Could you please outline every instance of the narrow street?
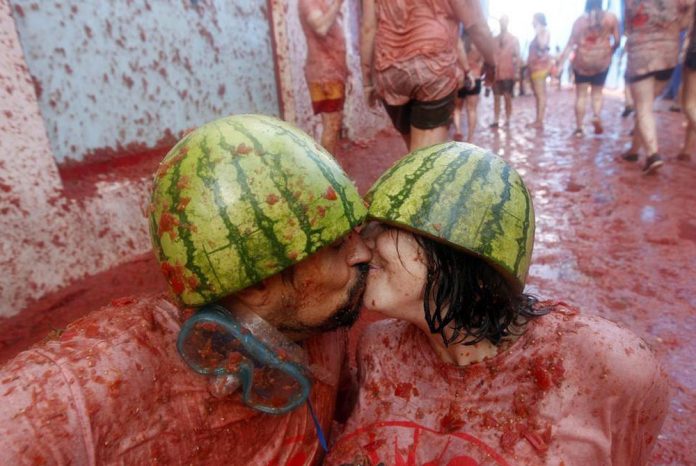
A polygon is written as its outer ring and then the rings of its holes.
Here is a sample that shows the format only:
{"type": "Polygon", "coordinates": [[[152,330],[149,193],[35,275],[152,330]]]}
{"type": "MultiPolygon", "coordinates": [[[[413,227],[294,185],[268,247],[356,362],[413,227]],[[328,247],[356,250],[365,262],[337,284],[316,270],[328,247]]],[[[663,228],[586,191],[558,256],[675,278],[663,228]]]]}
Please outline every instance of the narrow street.
{"type": "MultiPolygon", "coordinates": [[[[586,313],[597,314],[624,325],[643,337],[659,354],[673,380],[673,405],[655,449],[652,465],[695,464],[696,433],[693,417],[696,412],[696,339],[696,182],[696,157],[689,162],[675,160],[683,137],[683,115],[668,111],[669,102],[658,102],[658,132],[665,165],[654,176],[641,174],[642,159],[634,164],[618,158],[628,145],[633,118],[621,118],[623,103],[619,97],[607,96],[603,113],[605,134],[593,135],[588,115],[584,138],[574,138],[574,93],[569,90],[550,90],[546,126],[543,130],[528,129],[524,126],[534,118],[534,99],[530,96],[516,97],[511,127],[490,131],[492,97],[481,97],[479,127],[474,144],[490,149],[512,162],[524,177],[534,197],[537,224],[535,248],[527,291],[541,298],[565,301],[586,313]]],[[[165,285],[153,257],[145,256],[74,284],[31,305],[15,317],[0,319],[0,362],[90,310],[120,296],[165,290],[165,285]]],[[[73,167],[62,170],[67,194],[76,198],[92,196],[97,188],[130,189],[148,180],[162,155],[157,152],[107,167],[73,167]]],[[[372,141],[344,142],[337,157],[364,193],[384,169],[405,153],[405,144],[396,133],[389,131],[372,141]]],[[[365,323],[377,317],[366,315],[353,332],[356,336],[365,323]]]]}

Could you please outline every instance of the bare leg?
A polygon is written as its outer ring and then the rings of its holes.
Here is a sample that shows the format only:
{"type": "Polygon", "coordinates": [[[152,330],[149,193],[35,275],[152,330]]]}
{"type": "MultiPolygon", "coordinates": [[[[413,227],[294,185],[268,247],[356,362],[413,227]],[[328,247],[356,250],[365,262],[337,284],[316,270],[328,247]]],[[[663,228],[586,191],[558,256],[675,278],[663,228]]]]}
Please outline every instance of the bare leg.
{"type": "Polygon", "coordinates": [[[603,103],[603,86],[597,86],[593,85],[591,88],[592,107],[594,118],[600,119],[600,116],[603,103]]]}
{"type": "Polygon", "coordinates": [[[658,145],[655,118],[653,110],[655,96],[660,95],[669,81],[658,81],[652,77],[631,84],[631,91],[633,96],[636,112],[636,132],[640,134],[640,140],[645,148],[647,157],[643,169],[643,173],[651,173],[664,164],[658,152],[658,145]]]}
{"type": "Polygon", "coordinates": [[[496,93],[494,93],[494,119],[493,123],[494,127],[498,125],[500,116],[500,106],[501,104],[500,99],[500,95],[496,93]]]}
{"type": "Polygon", "coordinates": [[[512,94],[507,92],[503,94],[505,103],[505,108],[506,120],[505,124],[508,125],[510,122],[510,120],[512,112],[512,94]]]}
{"type": "Polygon", "coordinates": [[[682,79],[682,108],[687,120],[687,126],[683,145],[678,155],[678,159],[686,160],[690,159],[690,152],[696,137],[696,71],[684,67],[682,79]]]}
{"type": "Polygon", "coordinates": [[[633,112],[633,100],[630,89],[630,86],[626,81],[624,89],[624,109],[621,115],[623,119],[627,117],[633,112]]]}
{"type": "Polygon", "coordinates": [[[410,144],[409,149],[410,151],[436,144],[446,142],[448,138],[448,126],[444,125],[433,129],[421,129],[411,126],[410,144]]]}
{"type": "Polygon", "coordinates": [[[578,131],[582,132],[583,124],[585,113],[587,92],[589,87],[589,83],[576,83],[576,97],[575,106],[576,128],[576,134],[578,131]]]}
{"type": "Polygon", "coordinates": [[[470,95],[465,99],[466,103],[467,111],[467,142],[472,142],[474,134],[477,124],[477,108],[479,100],[478,95],[470,95]]]}
{"type": "Polygon", "coordinates": [[[536,104],[536,119],[531,126],[539,128],[543,127],[544,117],[546,106],[546,79],[532,79],[531,82],[532,88],[535,96],[536,104]]]}
{"type": "Polygon", "coordinates": [[[340,134],[342,119],[342,114],[341,110],[336,112],[326,113],[321,113],[322,123],[323,128],[321,138],[321,144],[327,151],[333,155],[335,155],[337,144],[340,134]]]}
{"type": "Polygon", "coordinates": [[[669,81],[658,81],[651,77],[631,84],[631,91],[634,101],[636,113],[636,125],[647,154],[649,156],[658,152],[658,146],[656,130],[656,126],[653,108],[655,96],[660,95],[669,81]]]}
{"type": "Polygon", "coordinates": [[[624,156],[632,155],[636,155],[636,158],[627,158],[627,160],[633,161],[637,160],[637,155],[643,145],[643,142],[641,138],[640,132],[637,126],[637,121],[635,121],[633,130],[632,135],[631,145],[629,149],[625,152],[624,156]]]}
{"type": "Polygon", "coordinates": [[[603,134],[603,127],[601,123],[601,112],[603,101],[603,86],[595,85],[591,85],[591,99],[593,115],[593,120],[594,130],[596,134],[603,134]]]}
{"type": "Polygon", "coordinates": [[[460,98],[456,96],[455,103],[455,109],[453,115],[454,124],[455,130],[454,141],[460,141],[464,138],[462,136],[461,115],[465,99],[460,98]]]}

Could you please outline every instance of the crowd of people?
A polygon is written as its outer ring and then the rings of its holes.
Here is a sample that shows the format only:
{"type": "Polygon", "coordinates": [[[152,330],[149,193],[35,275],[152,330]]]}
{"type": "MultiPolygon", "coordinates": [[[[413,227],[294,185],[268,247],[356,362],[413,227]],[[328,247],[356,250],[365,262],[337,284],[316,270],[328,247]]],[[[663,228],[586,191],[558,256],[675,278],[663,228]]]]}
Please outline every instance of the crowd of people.
{"type": "MultiPolygon", "coordinates": [[[[689,29],[693,20],[693,7],[688,0],[671,0],[664,2],[626,1],[622,25],[616,15],[603,9],[602,0],[587,0],[583,14],[574,22],[569,40],[563,51],[552,55],[547,20],[543,13],[533,14],[534,33],[524,61],[521,57],[519,40],[508,31],[509,18],[499,18],[500,34],[492,38],[478,0],[465,0],[385,3],[374,0],[363,0],[362,5],[360,53],[364,94],[371,106],[381,102],[395,127],[411,150],[452,139],[471,142],[479,125],[477,111],[482,88],[493,91],[494,117],[488,128],[496,130],[500,127],[501,99],[505,109],[504,127],[508,127],[512,114],[514,89],[519,79],[519,93],[523,92],[528,82],[535,100],[536,116],[527,127],[542,129],[548,104],[547,87],[549,80],[559,83],[567,62],[571,62],[571,80],[576,88],[575,137],[582,138],[585,134],[584,122],[589,91],[593,133],[604,133],[602,117],[603,90],[614,55],[621,45],[621,29],[627,38],[621,54],[627,57],[625,80],[627,105],[624,117],[635,111],[635,125],[630,146],[621,156],[624,161],[637,162],[641,151],[645,154],[643,173],[652,173],[664,163],[658,147],[654,101],[663,91],[679,62],[683,63],[682,105],[687,123],[682,149],[676,158],[689,161],[696,127],[696,96],[689,79],[695,65],[693,40],[689,40],[681,57],[679,33],[689,29]],[[461,116],[466,114],[466,131],[461,116]]],[[[345,40],[342,35],[337,13],[343,1],[300,0],[301,21],[307,33],[308,50],[306,72],[314,110],[322,115],[324,145],[332,152],[340,127],[340,115],[343,104],[345,72],[345,40]],[[319,84],[316,69],[325,67],[323,81],[319,84]]]]}
{"type": "MultiPolygon", "coordinates": [[[[478,0],[363,0],[360,50],[365,96],[373,106],[381,102],[410,152],[388,169],[363,198],[331,154],[339,137],[345,93],[345,42],[339,28],[341,1],[299,0],[299,12],[308,43],[306,77],[314,110],[324,122],[321,146],[301,130],[277,118],[259,115],[236,115],[215,120],[190,132],[168,153],[155,173],[148,218],[154,251],[171,290],[168,295],[121,299],[70,324],[63,332],[23,352],[0,368],[0,463],[5,464],[443,464],[590,464],[643,465],[647,462],[669,408],[669,382],[650,346],[628,330],[558,301],[542,301],[524,292],[534,244],[535,216],[531,193],[511,163],[487,150],[466,143],[458,122],[453,141],[448,141],[452,116],[467,109],[467,142],[473,138],[479,92],[486,86],[493,88],[497,131],[503,101],[506,127],[511,120],[514,83],[522,65],[518,40],[507,31],[508,18],[500,18],[501,32],[493,38],[478,0]],[[357,346],[357,373],[351,372],[345,328],[355,322],[362,307],[387,318],[369,326],[357,346]]],[[[679,59],[672,42],[693,14],[682,0],[626,0],[627,76],[637,115],[632,147],[622,158],[634,162],[641,147],[646,153],[645,173],[660,167],[652,104],[679,59]]],[[[576,22],[559,64],[574,54],[577,135],[582,137],[587,93],[591,95],[594,133],[602,133],[601,91],[613,53],[619,43],[617,17],[602,10],[600,1],[588,0],[585,12],[576,22]]],[[[547,104],[546,86],[552,66],[546,17],[540,13],[532,18],[535,31],[526,66],[537,106],[532,128],[542,128],[547,104]]],[[[689,123],[682,152],[687,156],[696,128],[696,42],[685,53],[684,107],[689,123]]]]}

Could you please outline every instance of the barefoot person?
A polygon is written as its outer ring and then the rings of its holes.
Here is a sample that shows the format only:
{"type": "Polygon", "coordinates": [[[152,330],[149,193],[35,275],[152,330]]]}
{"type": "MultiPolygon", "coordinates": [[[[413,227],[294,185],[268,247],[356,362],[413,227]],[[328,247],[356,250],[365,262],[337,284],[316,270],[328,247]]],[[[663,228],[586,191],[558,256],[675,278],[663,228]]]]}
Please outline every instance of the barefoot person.
{"type": "Polygon", "coordinates": [[[661,94],[669,81],[678,61],[679,47],[679,32],[689,25],[693,4],[684,0],[626,0],[625,7],[626,34],[628,38],[626,43],[627,61],[626,76],[634,102],[636,123],[630,148],[621,157],[627,162],[637,162],[641,148],[645,151],[646,157],[642,170],[645,174],[653,172],[663,165],[663,160],[659,153],[655,117],[653,107],[655,98],[661,94]]]}
{"type": "Polygon", "coordinates": [[[123,298],[72,323],[60,335],[19,354],[0,369],[0,465],[37,464],[64,465],[126,464],[133,465],[170,464],[191,465],[316,464],[321,458],[334,411],[345,348],[344,334],[318,334],[351,323],[357,316],[371,254],[353,228],[361,223],[366,211],[357,191],[329,154],[303,132],[278,119],[256,115],[240,115],[213,121],[193,131],[174,147],[160,165],[155,177],[149,217],[153,246],[173,295],[123,298]],[[308,372],[301,370],[290,340],[301,342],[308,372]],[[243,320],[255,316],[254,326],[239,328],[243,320]]]}
{"type": "Polygon", "coordinates": [[[586,98],[589,89],[591,94],[591,105],[593,113],[593,118],[592,122],[595,134],[602,134],[604,130],[601,120],[602,94],[614,51],[618,48],[620,41],[618,20],[613,13],[602,10],[602,0],[587,0],[585,6],[585,13],[576,20],[573,26],[570,38],[560,60],[561,68],[570,53],[576,52],[572,64],[575,77],[576,93],[575,113],[576,119],[576,129],[574,133],[575,137],[582,137],[584,133],[583,127],[586,105],[586,98]]]}
{"type": "Polygon", "coordinates": [[[340,10],[343,0],[299,0],[299,18],[307,41],[307,55],[305,67],[305,74],[314,113],[321,115],[322,125],[321,143],[331,154],[335,153],[341,130],[345,95],[345,84],[348,73],[346,61],[346,43],[340,20],[340,10]]]}
{"type": "Polygon", "coordinates": [[[520,47],[518,39],[511,34],[508,30],[509,18],[505,15],[500,18],[500,34],[495,38],[496,50],[496,79],[493,86],[494,102],[494,120],[490,127],[495,130],[499,127],[501,104],[501,96],[504,101],[505,111],[505,126],[509,125],[512,112],[512,97],[515,81],[520,65],[520,47]]]}
{"type": "Polygon", "coordinates": [[[668,409],[668,381],[651,349],[638,336],[602,318],[586,315],[559,301],[540,302],[523,292],[534,242],[534,213],[529,192],[515,170],[501,158],[472,145],[451,142],[426,148],[408,155],[384,174],[367,195],[370,217],[379,222],[368,225],[362,232],[373,253],[364,301],[366,307],[391,318],[369,325],[358,346],[359,395],[355,408],[325,463],[330,465],[357,464],[628,465],[646,465],[668,409]]]}
{"type": "Polygon", "coordinates": [[[539,128],[543,128],[545,114],[547,102],[546,80],[549,75],[552,64],[550,54],[550,36],[548,31],[546,18],[543,13],[536,13],[533,17],[533,25],[535,32],[535,36],[529,46],[527,62],[531,85],[534,94],[536,105],[536,117],[534,122],[527,125],[530,127],[539,128]]]}
{"type": "Polygon", "coordinates": [[[466,142],[472,142],[477,125],[477,109],[482,86],[482,80],[483,58],[476,47],[471,41],[464,30],[458,42],[459,58],[459,63],[464,72],[464,84],[457,92],[457,96],[455,102],[455,109],[453,117],[455,129],[454,141],[463,141],[461,123],[461,114],[464,107],[466,107],[467,121],[467,135],[466,142]]]}
{"type": "Polygon", "coordinates": [[[362,0],[361,49],[362,76],[368,103],[373,106],[377,99],[381,100],[395,127],[401,134],[410,150],[446,141],[454,109],[456,92],[462,80],[462,70],[456,65],[458,29],[460,21],[487,63],[487,79],[494,79],[494,55],[492,37],[481,8],[480,0],[405,0],[397,2],[390,0],[362,0]]]}

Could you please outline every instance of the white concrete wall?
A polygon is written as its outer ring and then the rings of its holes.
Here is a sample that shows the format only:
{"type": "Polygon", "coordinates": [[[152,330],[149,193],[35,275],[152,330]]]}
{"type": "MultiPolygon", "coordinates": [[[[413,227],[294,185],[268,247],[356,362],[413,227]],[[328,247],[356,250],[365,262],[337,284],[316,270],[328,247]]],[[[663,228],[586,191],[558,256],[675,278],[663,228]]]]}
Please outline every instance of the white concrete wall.
{"type": "Polygon", "coordinates": [[[182,130],[231,113],[253,112],[280,115],[266,0],[171,0],[105,0],[80,2],[55,0],[12,0],[15,20],[27,64],[35,82],[52,149],[59,163],[67,158],[80,161],[87,155],[109,154],[172,143],[182,130]]]}

